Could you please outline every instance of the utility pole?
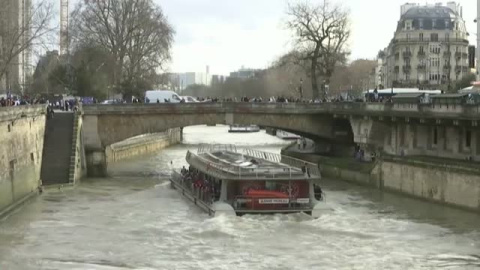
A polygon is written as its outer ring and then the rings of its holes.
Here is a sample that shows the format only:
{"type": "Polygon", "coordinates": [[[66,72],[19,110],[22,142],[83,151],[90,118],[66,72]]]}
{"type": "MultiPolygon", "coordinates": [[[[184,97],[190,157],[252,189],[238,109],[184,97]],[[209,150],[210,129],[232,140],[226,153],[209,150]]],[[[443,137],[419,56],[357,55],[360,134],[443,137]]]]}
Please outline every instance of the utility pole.
{"type": "Polygon", "coordinates": [[[477,15],[476,19],[477,25],[477,47],[476,54],[477,62],[476,69],[477,77],[477,81],[480,81],[480,0],[477,0],[477,15]]]}

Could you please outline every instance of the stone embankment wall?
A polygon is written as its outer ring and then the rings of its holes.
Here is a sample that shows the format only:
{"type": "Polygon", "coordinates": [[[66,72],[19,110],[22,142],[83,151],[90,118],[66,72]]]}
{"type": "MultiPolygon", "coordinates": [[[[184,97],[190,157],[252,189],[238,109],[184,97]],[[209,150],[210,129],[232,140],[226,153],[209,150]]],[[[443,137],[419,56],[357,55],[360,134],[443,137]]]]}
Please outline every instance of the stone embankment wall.
{"type": "Polygon", "coordinates": [[[438,161],[430,161],[391,157],[383,160],[379,166],[383,189],[397,192],[439,203],[450,205],[480,212],[480,166],[466,164],[462,165],[449,163],[443,164],[438,161]]]}
{"type": "Polygon", "coordinates": [[[174,128],[162,133],[147,134],[136,137],[117,143],[111,145],[106,148],[106,157],[107,163],[114,162],[145,154],[152,153],[161,149],[165,148],[169,146],[177,143],[181,141],[181,128],[174,128]]]}
{"type": "Polygon", "coordinates": [[[360,163],[348,158],[341,158],[329,157],[308,153],[302,153],[295,151],[295,145],[294,143],[282,149],[282,155],[291,156],[300,159],[319,164],[319,167],[321,171],[322,177],[332,179],[342,179],[340,180],[368,186],[379,186],[380,182],[378,178],[378,170],[375,165],[375,163],[360,163]]]}
{"type": "Polygon", "coordinates": [[[282,149],[282,154],[318,163],[323,177],[335,180],[340,180],[373,187],[383,190],[402,194],[433,202],[457,207],[480,213],[480,166],[475,166],[476,163],[454,162],[447,160],[433,160],[429,158],[418,159],[405,157],[385,157],[373,163],[362,163],[344,158],[333,158],[295,152],[289,147],[282,149]]]}
{"type": "Polygon", "coordinates": [[[17,205],[20,204],[33,195],[37,194],[40,180],[40,176],[46,116],[45,117],[46,107],[42,105],[34,106],[20,106],[16,107],[0,108],[0,217],[11,210],[17,205]]]}

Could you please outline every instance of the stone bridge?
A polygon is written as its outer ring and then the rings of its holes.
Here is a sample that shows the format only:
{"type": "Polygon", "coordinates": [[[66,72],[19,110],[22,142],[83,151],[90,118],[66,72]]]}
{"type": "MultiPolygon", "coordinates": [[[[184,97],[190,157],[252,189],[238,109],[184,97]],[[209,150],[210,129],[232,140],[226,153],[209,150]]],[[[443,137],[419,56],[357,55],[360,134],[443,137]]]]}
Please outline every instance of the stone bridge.
{"type": "Polygon", "coordinates": [[[371,103],[361,103],[345,102],[339,103],[306,104],[302,103],[205,103],[157,104],[83,105],[83,136],[89,169],[99,172],[90,174],[104,175],[106,169],[105,156],[105,147],[128,138],[146,133],[161,132],[167,129],[206,124],[252,124],[286,130],[327,144],[328,152],[340,146],[360,145],[368,151],[380,151],[392,154],[416,154],[455,157],[459,158],[472,157],[476,159],[480,156],[480,131],[478,127],[480,120],[480,105],[454,105],[371,103]]]}

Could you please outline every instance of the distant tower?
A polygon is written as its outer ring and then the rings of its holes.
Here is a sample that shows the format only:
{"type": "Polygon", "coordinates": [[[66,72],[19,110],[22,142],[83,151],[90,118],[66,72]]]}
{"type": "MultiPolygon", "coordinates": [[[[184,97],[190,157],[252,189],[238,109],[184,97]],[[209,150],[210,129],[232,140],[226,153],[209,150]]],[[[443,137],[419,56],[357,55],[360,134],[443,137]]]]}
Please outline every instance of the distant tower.
{"type": "Polygon", "coordinates": [[[210,69],[208,64],[206,67],[206,72],[205,85],[210,85],[209,81],[209,77],[210,69]]]}
{"type": "Polygon", "coordinates": [[[68,0],[60,0],[60,55],[63,55],[68,53],[69,42],[68,25],[68,15],[69,11],[68,0]]]}

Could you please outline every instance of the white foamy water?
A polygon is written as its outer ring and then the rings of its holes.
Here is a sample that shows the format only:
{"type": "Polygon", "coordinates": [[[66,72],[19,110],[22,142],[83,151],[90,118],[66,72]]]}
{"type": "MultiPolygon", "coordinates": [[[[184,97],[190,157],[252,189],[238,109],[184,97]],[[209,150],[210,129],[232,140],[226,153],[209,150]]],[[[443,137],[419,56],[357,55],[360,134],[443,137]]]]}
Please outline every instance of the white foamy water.
{"type": "Polygon", "coordinates": [[[182,167],[186,150],[195,150],[200,143],[233,143],[278,153],[285,142],[262,133],[246,134],[228,134],[225,127],[191,127],[185,129],[185,143],[162,151],[155,155],[115,164],[110,169],[111,177],[104,179],[90,179],[82,182],[75,190],[49,191],[0,223],[0,269],[241,269],[478,269],[480,265],[480,219],[478,215],[355,186],[332,180],[324,180],[328,204],[335,210],[318,219],[302,214],[266,216],[222,217],[210,218],[171,189],[166,181],[171,167],[182,167]]]}

